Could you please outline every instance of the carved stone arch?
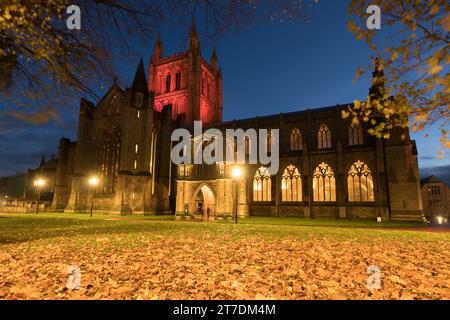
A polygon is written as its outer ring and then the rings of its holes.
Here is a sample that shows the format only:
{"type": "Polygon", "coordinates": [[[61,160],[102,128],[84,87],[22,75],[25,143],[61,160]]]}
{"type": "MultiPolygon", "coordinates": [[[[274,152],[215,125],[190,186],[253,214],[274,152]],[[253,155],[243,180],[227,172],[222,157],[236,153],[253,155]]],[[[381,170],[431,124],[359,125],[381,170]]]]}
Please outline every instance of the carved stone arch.
{"type": "Polygon", "coordinates": [[[210,218],[214,217],[215,213],[215,209],[217,204],[217,192],[212,184],[205,182],[201,182],[195,189],[194,193],[192,198],[195,204],[196,215],[200,215],[204,217],[210,218]]]}
{"type": "Polygon", "coordinates": [[[312,176],[313,182],[313,202],[336,202],[336,172],[332,166],[327,162],[323,161],[313,168],[312,176]]]}
{"type": "Polygon", "coordinates": [[[255,172],[253,178],[253,202],[272,202],[272,177],[266,166],[260,166],[255,172]]]}
{"type": "Polygon", "coordinates": [[[104,130],[97,144],[97,167],[98,175],[101,181],[101,193],[112,194],[116,192],[118,181],[118,176],[120,167],[120,163],[122,139],[122,131],[120,127],[112,125],[110,129],[104,130]]]}
{"type": "Polygon", "coordinates": [[[281,198],[282,202],[301,202],[303,199],[303,187],[302,185],[303,177],[299,168],[299,167],[292,163],[291,163],[281,169],[281,176],[280,180],[281,190],[281,198]]]}
{"type": "Polygon", "coordinates": [[[351,122],[347,129],[347,145],[350,146],[354,146],[363,145],[364,143],[364,132],[363,128],[362,123],[355,123],[351,122]]]}
{"type": "Polygon", "coordinates": [[[317,145],[318,149],[327,149],[332,147],[332,141],[333,137],[332,132],[329,125],[326,121],[321,121],[316,132],[317,145]]]}
{"type": "Polygon", "coordinates": [[[376,188],[375,175],[373,170],[365,161],[357,160],[351,164],[345,175],[347,182],[347,189],[348,201],[353,202],[370,202],[375,201],[376,188]]]}
{"type": "Polygon", "coordinates": [[[321,157],[311,161],[310,168],[310,169],[312,172],[308,174],[312,174],[317,166],[324,162],[330,166],[335,174],[337,174],[337,164],[335,159],[333,159],[333,156],[324,156],[326,157],[321,157]]]}
{"type": "Polygon", "coordinates": [[[217,193],[215,189],[211,183],[205,182],[201,182],[193,189],[195,190],[193,194],[194,197],[198,195],[198,194],[204,186],[208,187],[213,194],[216,200],[217,198],[217,193]]]}
{"type": "Polygon", "coordinates": [[[290,132],[288,132],[289,136],[289,150],[294,151],[302,150],[303,148],[303,137],[301,129],[297,128],[299,127],[295,125],[290,128],[290,132]]]}
{"type": "Polygon", "coordinates": [[[303,170],[303,163],[297,159],[280,159],[280,161],[279,170],[277,176],[281,178],[282,175],[284,171],[288,166],[293,165],[297,168],[302,176],[304,175],[303,170]]]}
{"type": "Polygon", "coordinates": [[[376,169],[375,160],[373,160],[365,156],[356,156],[356,155],[346,159],[346,162],[344,166],[344,174],[346,174],[354,163],[358,161],[361,161],[365,163],[370,168],[372,172],[377,172],[375,171],[376,169]]]}

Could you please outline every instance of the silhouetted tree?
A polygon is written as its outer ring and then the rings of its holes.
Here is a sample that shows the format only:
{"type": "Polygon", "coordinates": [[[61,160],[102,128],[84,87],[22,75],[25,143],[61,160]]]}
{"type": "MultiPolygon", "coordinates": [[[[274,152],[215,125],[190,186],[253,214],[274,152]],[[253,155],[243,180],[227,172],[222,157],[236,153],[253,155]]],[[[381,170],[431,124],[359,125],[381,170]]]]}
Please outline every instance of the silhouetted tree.
{"type": "MultiPolygon", "coordinates": [[[[352,0],[349,6],[349,11],[354,19],[349,22],[349,30],[355,34],[358,39],[366,41],[377,58],[377,72],[384,77],[386,86],[381,97],[362,103],[357,102],[352,110],[344,116],[352,115],[357,120],[371,121],[372,126],[371,133],[378,136],[388,138],[390,130],[395,126],[405,127],[409,125],[416,131],[422,130],[433,123],[438,125],[442,133],[441,142],[450,149],[449,131],[450,109],[450,4],[445,0],[416,1],[412,0],[382,0],[375,3],[381,8],[382,20],[381,30],[369,30],[366,26],[366,21],[368,17],[366,10],[374,2],[367,0],[352,0]]],[[[364,71],[361,67],[357,73],[357,77],[364,71]]],[[[374,82],[380,80],[375,76],[374,82]]]]}

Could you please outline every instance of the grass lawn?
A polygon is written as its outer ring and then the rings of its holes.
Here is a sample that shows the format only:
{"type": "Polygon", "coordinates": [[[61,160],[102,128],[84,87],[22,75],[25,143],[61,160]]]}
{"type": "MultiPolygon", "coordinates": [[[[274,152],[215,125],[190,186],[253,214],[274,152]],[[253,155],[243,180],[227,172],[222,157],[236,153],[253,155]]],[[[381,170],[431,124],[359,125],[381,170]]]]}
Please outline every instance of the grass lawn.
{"type": "Polygon", "coordinates": [[[0,299],[429,299],[450,298],[450,232],[433,232],[419,223],[385,223],[333,220],[317,220],[286,218],[260,218],[240,219],[238,226],[228,220],[211,223],[176,221],[170,216],[117,216],[74,214],[0,214],[0,299]],[[81,289],[69,291],[66,286],[68,266],[78,266],[81,271],[81,289]],[[367,268],[373,265],[381,269],[381,289],[372,291],[367,288],[367,268]]]}

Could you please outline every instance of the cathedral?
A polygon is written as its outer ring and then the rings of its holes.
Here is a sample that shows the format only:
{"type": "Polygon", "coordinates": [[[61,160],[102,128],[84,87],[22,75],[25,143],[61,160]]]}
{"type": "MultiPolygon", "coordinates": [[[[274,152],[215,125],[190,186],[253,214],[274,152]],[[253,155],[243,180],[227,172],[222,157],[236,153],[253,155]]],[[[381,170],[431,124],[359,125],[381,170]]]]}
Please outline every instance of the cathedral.
{"type": "MultiPolygon", "coordinates": [[[[94,212],[125,214],[173,214],[181,219],[202,218],[214,219],[256,216],[351,219],[422,220],[423,214],[416,145],[406,130],[394,132],[391,139],[383,141],[368,134],[365,124],[355,125],[349,119],[342,119],[341,113],[349,104],[222,122],[222,74],[215,49],[208,61],[202,57],[199,37],[194,23],[189,34],[187,51],[164,57],[162,40],[158,37],[147,70],[141,59],[130,87],[122,88],[115,82],[97,104],[82,98],[80,106],[77,141],[61,138],[59,146],[52,209],[58,212],[88,212],[92,206],[94,212]],[[241,164],[242,175],[238,180],[231,175],[232,166],[224,162],[212,164],[173,164],[171,134],[176,128],[184,128],[193,133],[194,121],[201,121],[204,128],[231,129],[279,129],[279,172],[273,176],[262,164],[241,164]],[[93,187],[88,182],[91,177],[98,177],[99,184],[93,187]]],[[[250,151],[246,143],[246,157],[250,151]]]]}

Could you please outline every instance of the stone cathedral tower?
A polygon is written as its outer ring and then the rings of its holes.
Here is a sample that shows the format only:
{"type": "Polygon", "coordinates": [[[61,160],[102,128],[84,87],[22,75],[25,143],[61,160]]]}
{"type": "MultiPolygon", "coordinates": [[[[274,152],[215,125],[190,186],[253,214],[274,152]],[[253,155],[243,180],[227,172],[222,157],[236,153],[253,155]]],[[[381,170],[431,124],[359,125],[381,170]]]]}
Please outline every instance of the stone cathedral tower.
{"type": "Polygon", "coordinates": [[[194,121],[202,121],[205,126],[219,125],[222,121],[222,74],[218,64],[217,54],[214,48],[209,63],[202,58],[199,37],[194,22],[189,33],[188,51],[164,57],[162,41],[159,36],[155,45],[154,54],[150,57],[148,87],[149,92],[154,93],[154,109],[159,112],[170,106],[173,120],[180,120],[179,125],[190,128],[194,121]]]}
{"type": "Polygon", "coordinates": [[[220,125],[222,121],[222,76],[218,64],[217,54],[214,49],[209,63],[201,56],[200,43],[195,24],[193,24],[188,37],[188,49],[182,53],[164,57],[162,40],[158,37],[149,65],[147,78],[143,60],[140,61],[130,87],[122,88],[115,81],[102,99],[97,104],[81,99],[77,138],[76,142],[61,138],[56,182],[54,188],[53,208],[57,211],[76,212],[84,212],[89,209],[92,197],[95,211],[126,214],[131,213],[147,214],[152,213],[169,214],[174,212],[175,204],[175,186],[176,170],[170,159],[171,147],[170,140],[171,132],[178,127],[191,128],[194,121],[199,120],[206,126],[220,125]],[[96,175],[102,183],[93,190],[87,185],[88,178],[96,175]]]}

